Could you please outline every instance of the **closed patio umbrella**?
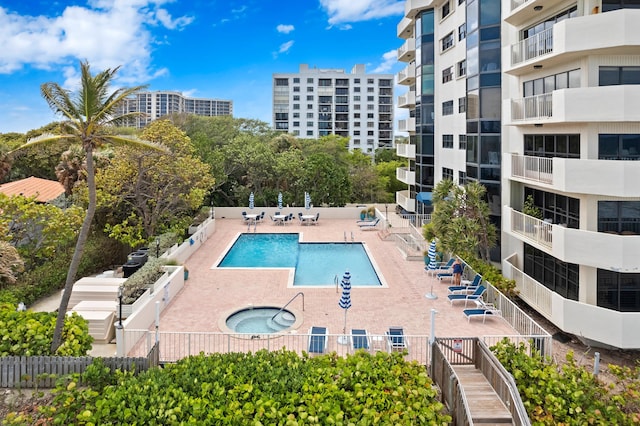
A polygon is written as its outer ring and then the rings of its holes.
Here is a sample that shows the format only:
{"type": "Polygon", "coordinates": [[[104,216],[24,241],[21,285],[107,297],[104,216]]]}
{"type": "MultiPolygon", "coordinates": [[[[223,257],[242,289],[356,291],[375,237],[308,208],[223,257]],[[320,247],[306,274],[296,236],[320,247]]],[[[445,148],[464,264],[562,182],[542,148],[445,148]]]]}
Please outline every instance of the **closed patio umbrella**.
{"type": "MultiPolygon", "coordinates": [[[[428,259],[429,257],[429,262],[426,268],[429,274],[433,274],[438,267],[436,260],[436,242],[434,238],[430,244],[427,253],[428,259]]],[[[431,291],[424,296],[428,299],[437,299],[437,296],[433,292],[433,287],[431,287],[431,291]]]]}
{"type": "Polygon", "coordinates": [[[305,192],[305,209],[309,210],[311,207],[311,198],[309,193],[307,192],[305,192]]]}
{"type": "Polygon", "coordinates": [[[251,192],[249,198],[249,209],[253,209],[254,207],[254,194],[255,193],[251,192]]]}
{"type": "Polygon", "coordinates": [[[344,309],[345,315],[343,333],[342,340],[338,339],[339,343],[346,344],[348,340],[346,333],[346,329],[347,315],[348,310],[351,306],[351,302],[350,291],[351,293],[350,275],[349,271],[346,271],[341,282],[342,292],[341,297],[338,303],[341,308],[344,309]]]}
{"type": "Polygon", "coordinates": [[[281,191],[278,195],[278,208],[280,211],[283,207],[283,199],[281,191]]]}

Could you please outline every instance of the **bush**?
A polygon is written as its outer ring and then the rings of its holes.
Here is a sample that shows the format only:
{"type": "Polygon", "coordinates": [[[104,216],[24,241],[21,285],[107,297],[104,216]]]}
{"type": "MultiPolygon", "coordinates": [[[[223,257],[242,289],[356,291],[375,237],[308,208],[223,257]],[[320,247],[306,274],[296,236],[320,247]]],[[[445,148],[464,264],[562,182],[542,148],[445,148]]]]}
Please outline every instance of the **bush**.
{"type": "Polygon", "coordinates": [[[4,330],[2,339],[0,339],[0,356],[25,356],[48,355],[83,356],[90,350],[93,338],[88,334],[88,322],[75,313],[66,317],[64,325],[62,339],[63,343],[53,355],[50,350],[57,313],[25,311],[18,312],[15,305],[4,303],[0,305],[0,329],[4,330]]]}
{"type": "Polygon", "coordinates": [[[512,299],[516,297],[518,293],[515,281],[507,278],[503,276],[498,268],[476,257],[471,256],[467,254],[468,258],[463,259],[474,271],[482,276],[484,280],[490,283],[506,296],[512,299]]]}
{"type": "Polygon", "coordinates": [[[130,276],[123,284],[123,303],[128,304],[133,303],[146,288],[154,283],[166,272],[164,269],[165,263],[163,260],[151,257],[144,265],[130,276]]]}

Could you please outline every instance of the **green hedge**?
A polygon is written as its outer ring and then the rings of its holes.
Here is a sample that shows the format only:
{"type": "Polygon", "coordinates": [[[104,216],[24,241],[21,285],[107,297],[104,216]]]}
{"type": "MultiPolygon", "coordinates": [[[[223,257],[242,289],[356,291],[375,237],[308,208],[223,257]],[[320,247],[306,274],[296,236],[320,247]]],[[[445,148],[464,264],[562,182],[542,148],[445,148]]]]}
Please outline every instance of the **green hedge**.
{"type": "MultiPolygon", "coordinates": [[[[317,424],[372,425],[445,425],[451,422],[424,367],[416,363],[405,362],[401,354],[378,353],[374,356],[362,351],[344,358],[332,354],[311,358],[287,351],[269,352],[263,350],[253,354],[236,353],[193,356],[163,369],[153,369],[136,376],[120,372],[115,384],[101,373],[91,373],[96,384],[80,390],[74,382],[62,384],[51,406],[42,407],[42,414],[56,424],[151,424],[174,425],[180,424],[289,425],[317,424]]],[[[5,421],[9,424],[19,424],[34,420],[23,415],[11,414],[5,421]]]]}

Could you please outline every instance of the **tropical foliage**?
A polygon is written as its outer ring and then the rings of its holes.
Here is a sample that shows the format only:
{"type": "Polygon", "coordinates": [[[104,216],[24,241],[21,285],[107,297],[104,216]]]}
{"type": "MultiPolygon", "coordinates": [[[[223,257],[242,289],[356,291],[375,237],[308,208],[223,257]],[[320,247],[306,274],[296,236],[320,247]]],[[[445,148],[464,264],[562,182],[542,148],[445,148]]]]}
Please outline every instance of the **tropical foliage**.
{"type": "MultiPolygon", "coordinates": [[[[344,358],[332,354],[311,358],[287,351],[270,352],[263,350],[254,354],[236,353],[192,356],[162,369],[153,369],[136,376],[126,373],[119,373],[114,379],[104,368],[95,368],[83,382],[88,383],[89,388],[79,388],[76,380],[70,383],[62,383],[51,406],[40,408],[42,418],[53,424],[286,424],[291,425],[314,424],[446,425],[452,421],[438,397],[437,392],[423,365],[404,361],[400,353],[371,355],[362,351],[344,358]]],[[[7,424],[31,423],[38,420],[25,414],[13,414],[4,419],[7,424]]]]}
{"type": "Polygon", "coordinates": [[[640,365],[634,369],[626,367],[608,366],[616,381],[609,385],[576,363],[572,353],[567,354],[566,362],[561,367],[537,356],[529,356],[524,342],[517,346],[506,339],[491,349],[502,364],[513,376],[532,423],[538,425],[631,425],[640,423],[640,365]]]}
{"type": "Polygon", "coordinates": [[[38,312],[29,311],[23,312],[17,311],[15,304],[0,303],[0,327],[3,331],[3,336],[0,340],[0,356],[25,356],[48,355],[84,356],[90,350],[93,339],[88,333],[88,325],[86,320],[74,313],[66,317],[63,330],[63,344],[59,346],[55,352],[50,351],[56,317],[56,313],[38,312]]]}

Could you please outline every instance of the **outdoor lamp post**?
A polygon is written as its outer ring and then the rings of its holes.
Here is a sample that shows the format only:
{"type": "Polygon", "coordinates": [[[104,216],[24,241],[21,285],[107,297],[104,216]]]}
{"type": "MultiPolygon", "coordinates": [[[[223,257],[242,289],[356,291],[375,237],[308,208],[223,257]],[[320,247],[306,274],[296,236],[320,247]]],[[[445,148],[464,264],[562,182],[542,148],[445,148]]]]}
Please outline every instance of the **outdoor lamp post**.
{"type": "Polygon", "coordinates": [[[159,258],[159,254],[160,242],[158,237],[155,242],[156,246],[156,258],[159,258]]]}
{"type": "Polygon", "coordinates": [[[123,292],[123,288],[121,285],[118,289],[119,309],[119,328],[122,328],[122,306],[123,292]]]}

